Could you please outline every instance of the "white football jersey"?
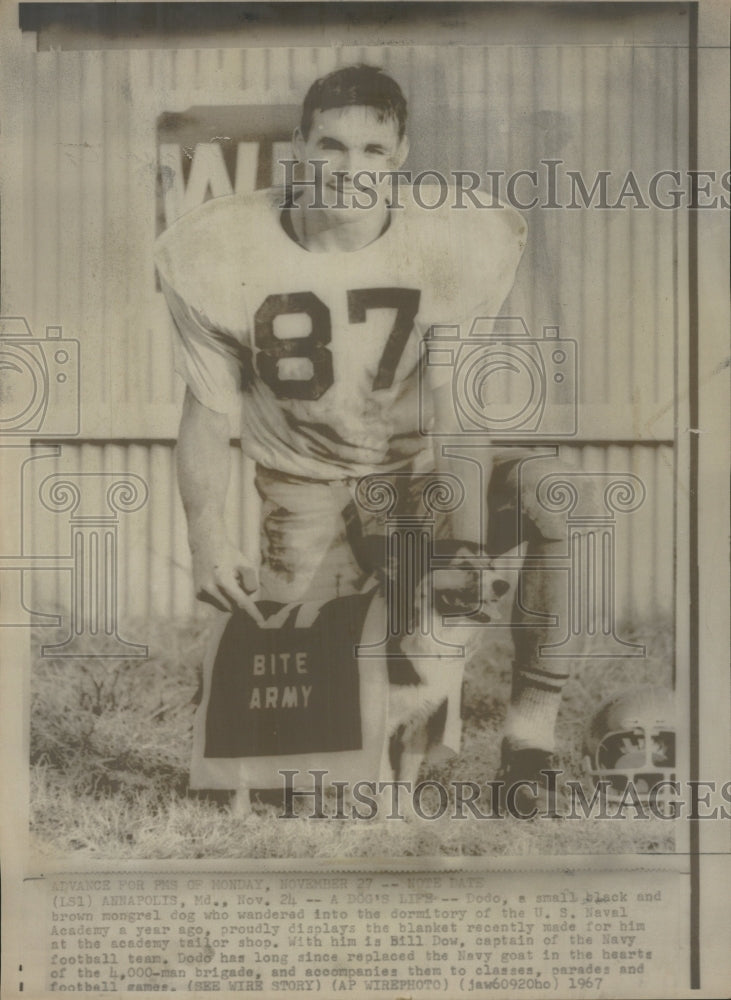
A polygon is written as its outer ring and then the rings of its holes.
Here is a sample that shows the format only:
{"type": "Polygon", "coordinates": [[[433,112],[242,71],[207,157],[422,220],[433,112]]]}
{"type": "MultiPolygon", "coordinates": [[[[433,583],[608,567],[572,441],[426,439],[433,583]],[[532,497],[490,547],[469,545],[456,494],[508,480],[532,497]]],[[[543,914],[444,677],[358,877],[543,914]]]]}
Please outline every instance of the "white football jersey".
{"type": "MultiPolygon", "coordinates": [[[[407,189],[400,192],[402,207],[389,210],[390,224],[377,240],[354,252],[311,253],[293,238],[280,189],[213,199],[182,217],[157,240],[156,265],[179,335],[177,368],[198,400],[215,411],[240,413],[242,449],[262,466],[287,474],[330,480],[393,470],[409,463],[427,444],[419,429],[420,342],[432,325],[466,325],[477,315],[496,316],[512,284],[525,242],[526,224],[512,208],[454,208],[452,197],[437,211],[418,206],[407,189]]],[[[422,190],[422,200],[428,204],[436,200],[422,190]]],[[[441,368],[441,379],[452,376],[441,368]]]]}

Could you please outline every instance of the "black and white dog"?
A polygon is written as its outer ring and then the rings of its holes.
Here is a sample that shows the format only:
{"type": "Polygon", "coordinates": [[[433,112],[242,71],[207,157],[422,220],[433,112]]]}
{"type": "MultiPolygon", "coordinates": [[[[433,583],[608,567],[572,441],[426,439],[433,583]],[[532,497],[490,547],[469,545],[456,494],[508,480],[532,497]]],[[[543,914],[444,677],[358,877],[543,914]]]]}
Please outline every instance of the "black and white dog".
{"type": "Polygon", "coordinates": [[[413,590],[413,613],[409,628],[391,641],[387,660],[389,680],[385,746],[379,778],[383,781],[395,780],[416,783],[421,765],[430,753],[441,747],[456,753],[459,747],[461,724],[461,694],[465,665],[484,642],[486,625],[506,619],[505,605],[513,585],[509,573],[499,572],[494,567],[477,569],[468,549],[459,549],[446,568],[433,569],[424,575],[413,590]]]}

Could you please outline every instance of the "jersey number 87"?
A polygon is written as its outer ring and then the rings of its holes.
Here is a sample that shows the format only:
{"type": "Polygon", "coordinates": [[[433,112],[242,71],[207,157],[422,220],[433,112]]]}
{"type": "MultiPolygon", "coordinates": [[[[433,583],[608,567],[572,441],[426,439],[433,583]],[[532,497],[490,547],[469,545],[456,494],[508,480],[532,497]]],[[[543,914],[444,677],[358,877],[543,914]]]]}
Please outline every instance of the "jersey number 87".
{"type": "MultiPolygon", "coordinates": [[[[332,334],[331,314],[327,306],[312,292],[268,295],[254,316],[254,339],[258,351],[256,361],[259,375],[279,399],[318,400],[334,381],[332,354],[328,347],[332,334]],[[279,315],[306,314],[310,320],[310,332],[305,336],[284,338],[276,336],[273,323],[279,315]],[[312,365],[312,375],[306,379],[280,378],[278,362],[289,358],[307,358],[312,365]]],[[[349,323],[364,323],[368,310],[388,308],[395,310],[394,320],[372,386],[373,390],[386,389],[392,385],[395,371],[411,332],[420,301],[420,290],[389,287],[350,290],[346,292],[349,323]]]]}

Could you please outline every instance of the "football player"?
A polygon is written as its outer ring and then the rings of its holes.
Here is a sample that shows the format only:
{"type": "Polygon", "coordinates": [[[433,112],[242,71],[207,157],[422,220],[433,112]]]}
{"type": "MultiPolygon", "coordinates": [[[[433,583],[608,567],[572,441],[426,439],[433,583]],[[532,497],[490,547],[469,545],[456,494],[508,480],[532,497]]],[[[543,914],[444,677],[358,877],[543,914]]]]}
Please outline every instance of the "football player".
{"type": "MultiPolygon", "coordinates": [[[[496,316],[512,285],[526,240],[526,223],[512,208],[455,208],[451,197],[433,211],[422,207],[441,200],[402,185],[393,199],[393,177],[407,158],[406,102],[397,82],[375,67],[360,65],[339,69],[311,85],[292,144],[301,164],[316,168],[316,185],[295,184],[290,191],[264,190],[211,200],[182,217],[159,238],[155,256],[162,286],[177,329],[177,368],[187,384],[177,452],[179,485],[187,517],[196,595],[224,611],[243,609],[260,618],[252,596],[278,601],[321,600],[358,591],[369,574],[356,543],[381,530],[354,502],[356,483],[368,474],[434,469],[464,478],[464,464],[443,454],[420,432],[419,379],[429,378],[428,402],[440,431],[458,434],[449,368],[423,371],[420,341],[434,325],[468,326],[476,316],[496,316]],[[260,564],[252,563],[225,534],[224,505],[229,479],[229,416],[240,424],[242,451],[256,463],[256,488],[261,499],[260,564]]],[[[517,628],[515,678],[503,745],[503,777],[508,781],[536,777],[550,762],[561,688],[567,676],[558,660],[539,661],[538,646],[546,640],[545,629],[517,628]]],[[[496,458],[490,489],[496,525],[516,523],[518,452],[496,458]]],[[[522,515],[531,554],[548,554],[564,540],[563,528],[544,523],[530,483],[522,482],[522,515]]],[[[482,547],[479,528],[484,497],[468,491],[462,504],[439,529],[469,550],[482,547]]],[[[525,571],[520,585],[523,605],[555,615],[559,597],[547,574],[525,571]]],[[[510,531],[492,547],[504,552],[518,541],[510,531]]]]}

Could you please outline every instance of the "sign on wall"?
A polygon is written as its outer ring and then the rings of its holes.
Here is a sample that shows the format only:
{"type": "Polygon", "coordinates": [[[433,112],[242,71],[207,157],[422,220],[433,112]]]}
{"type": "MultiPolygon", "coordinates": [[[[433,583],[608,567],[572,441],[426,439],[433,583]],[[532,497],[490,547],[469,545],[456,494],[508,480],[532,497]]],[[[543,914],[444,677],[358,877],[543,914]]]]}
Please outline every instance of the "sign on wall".
{"type": "Polygon", "coordinates": [[[193,106],[182,112],[163,112],[156,121],[159,161],[156,207],[156,235],[160,233],[182,215],[211,198],[243,193],[284,183],[283,170],[279,163],[280,158],[291,157],[291,137],[298,120],[299,108],[293,105],[193,106]]]}

